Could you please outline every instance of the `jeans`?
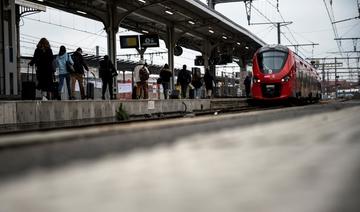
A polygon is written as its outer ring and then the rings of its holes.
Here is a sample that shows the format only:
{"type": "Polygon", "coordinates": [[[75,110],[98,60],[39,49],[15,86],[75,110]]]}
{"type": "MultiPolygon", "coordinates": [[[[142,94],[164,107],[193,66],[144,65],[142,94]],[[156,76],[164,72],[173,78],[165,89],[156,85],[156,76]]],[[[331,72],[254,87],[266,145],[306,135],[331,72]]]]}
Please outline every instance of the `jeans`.
{"type": "Polygon", "coordinates": [[[184,100],[187,96],[187,92],[188,84],[181,84],[181,95],[184,100]]]}
{"type": "Polygon", "coordinates": [[[71,93],[70,78],[70,74],[60,74],[59,77],[59,84],[58,91],[60,95],[61,92],[64,84],[64,80],[66,80],[66,83],[67,91],[69,99],[71,99],[71,93]]]}
{"type": "Polygon", "coordinates": [[[201,88],[195,88],[195,98],[197,99],[201,98],[201,88]]]}
{"type": "Polygon", "coordinates": [[[148,99],[148,85],[147,81],[139,81],[141,82],[136,82],[136,98],[139,99],[148,99]]]}
{"type": "Polygon", "coordinates": [[[162,83],[164,94],[164,98],[167,99],[168,97],[168,93],[170,85],[170,82],[164,82],[162,83]]]}
{"type": "Polygon", "coordinates": [[[83,74],[82,74],[75,73],[71,74],[71,83],[72,93],[71,91],[72,97],[75,97],[75,87],[76,81],[78,81],[80,90],[81,99],[85,99],[84,85],[83,83],[84,79],[83,74]]]}

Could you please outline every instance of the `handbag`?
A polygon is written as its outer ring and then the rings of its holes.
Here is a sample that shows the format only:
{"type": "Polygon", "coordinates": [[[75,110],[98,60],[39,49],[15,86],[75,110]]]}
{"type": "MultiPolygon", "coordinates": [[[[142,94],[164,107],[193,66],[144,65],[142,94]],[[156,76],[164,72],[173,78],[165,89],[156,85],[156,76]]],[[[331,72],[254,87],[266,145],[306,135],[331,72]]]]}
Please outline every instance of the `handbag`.
{"type": "MultiPolygon", "coordinates": [[[[68,73],[75,73],[75,70],[73,66],[70,62],[69,59],[67,59],[66,64],[66,69],[68,73]]],[[[67,55],[68,57],[70,56],[68,55],[67,55]]]]}
{"type": "Polygon", "coordinates": [[[162,84],[162,78],[160,76],[157,80],[157,84],[162,84]]]}
{"type": "Polygon", "coordinates": [[[112,77],[114,77],[118,76],[118,73],[115,71],[116,72],[112,72],[112,77]]]}

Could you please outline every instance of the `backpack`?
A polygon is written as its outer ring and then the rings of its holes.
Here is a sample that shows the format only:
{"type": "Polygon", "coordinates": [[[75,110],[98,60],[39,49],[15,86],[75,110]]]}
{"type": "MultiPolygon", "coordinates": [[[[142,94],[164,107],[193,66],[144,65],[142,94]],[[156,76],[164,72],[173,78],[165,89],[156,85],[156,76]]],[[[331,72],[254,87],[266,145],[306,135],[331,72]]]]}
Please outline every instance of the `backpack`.
{"type": "Polygon", "coordinates": [[[191,81],[191,76],[187,70],[181,70],[179,73],[178,78],[178,82],[181,84],[189,84],[191,81]]]}
{"type": "Polygon", "coordinates": [[[149,74],[146,69],[144,65],[139,71],[139,76],[141,81],[145,81],[149,79],[149,74]]]}

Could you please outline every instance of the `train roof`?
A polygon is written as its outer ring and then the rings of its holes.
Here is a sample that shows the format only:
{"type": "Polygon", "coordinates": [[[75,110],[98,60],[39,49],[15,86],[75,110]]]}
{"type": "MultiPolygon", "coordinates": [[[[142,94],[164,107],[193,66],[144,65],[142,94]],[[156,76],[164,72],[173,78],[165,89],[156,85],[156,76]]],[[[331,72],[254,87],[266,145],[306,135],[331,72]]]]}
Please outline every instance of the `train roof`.
{"type": "Polygon", "coordinates": [[[292,51],[287,47],[282,45],[274,44],[276,45],[268,45],[261,47],[258,51],[258,53],[265,52],[265,51],[269,51],[273,50],[287,52],[291,52],[303,63],[310,67],[314,72],[315,73],[319,76],[319,75],[316,70],[317,70],[313,65],[304,59],[299,55],[292,51]]]}
{"type": "Polygon", "coordinates": [[[289,52],[289,48],[285,46],[281,45],[267,45],[265,46],[260,48],[258,52],[263,52],[273,50],[281,51],[285,52],[289,52]]]}

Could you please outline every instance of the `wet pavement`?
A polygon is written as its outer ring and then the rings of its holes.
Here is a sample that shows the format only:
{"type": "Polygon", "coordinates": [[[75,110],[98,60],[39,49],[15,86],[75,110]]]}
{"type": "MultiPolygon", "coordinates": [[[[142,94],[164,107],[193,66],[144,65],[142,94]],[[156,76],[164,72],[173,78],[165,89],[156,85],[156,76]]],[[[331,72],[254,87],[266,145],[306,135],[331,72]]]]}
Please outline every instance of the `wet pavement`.
{"type": "Polygon", "coordinates": [[[360,174],[360,103],[355,101],[349,108],[346,103],[333,106],[313,106],[240,114],[227,115],[227,118],[213,117],[196,122],[196,118],[184,124],[168,123],[158,127],[150,127],[130,133],[122,129],[116,129],[104,136],[92,137],[80,137],[70,141],[24,148],[6,149],[0,151],[0,162],[9,164],[0,170],[4,177],[0,182],[0,212],[27,211],[31,212],[96,211],[154,211],[158,212],[179,211],[254,211],[258,212],[301,211],[311,212],[360,211],[360,185],[358,181],[360,174]],[[322,109],[323,113],[306,113],[322,109]],[[5,175],[6,170],[13,174],[5,175]]]}

